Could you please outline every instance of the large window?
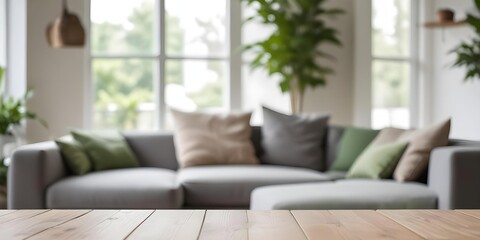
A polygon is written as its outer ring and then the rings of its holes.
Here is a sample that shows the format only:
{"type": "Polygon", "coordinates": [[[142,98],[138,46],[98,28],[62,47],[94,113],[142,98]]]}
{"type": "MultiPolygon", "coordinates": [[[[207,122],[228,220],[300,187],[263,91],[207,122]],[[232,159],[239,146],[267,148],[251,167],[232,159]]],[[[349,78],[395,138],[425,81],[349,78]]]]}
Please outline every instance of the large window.
{"type": "Polygon", "coordinates": [[[230,50],[228,39],[229,33],[228,21],[230,5],[228,0],[209,0],[203,1],[181,0],[95,0],[90,3],[91,22],[90,27],[90,68],[92,80],[91,114],[93,128],[140,129],[149,129],[168,128],[172,125],[167,109],[171,107],[182,110],[216,110],[228,107],[228,98],[230,50]]]}
{"type": "Polygon", "coordinates": [[[409,128],[411,111],[410,107],[411,95],[410,87],[412,80],[412,68],[413,64],[411,35],[412,36],[412,0],[372,0],[372,88],[372,127],[376,128],[391,127],[409,128]]]}

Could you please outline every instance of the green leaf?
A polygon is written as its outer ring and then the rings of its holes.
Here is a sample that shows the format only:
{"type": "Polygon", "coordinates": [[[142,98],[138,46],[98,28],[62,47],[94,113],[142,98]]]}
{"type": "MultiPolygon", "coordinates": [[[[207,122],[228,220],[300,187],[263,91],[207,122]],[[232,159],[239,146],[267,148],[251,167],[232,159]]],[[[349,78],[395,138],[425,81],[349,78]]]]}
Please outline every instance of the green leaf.
{"type": "Polygon", "coordinates": [[[467,17],[467,23],[474,27],[476,32],[480,34],[480,18],[478,18],[472,15],[468,14],[467,17]]]}
{"type": "Polygon", "coordinates": [[[280,88],[283,94],[284,93],[289,92],[290,90],[290,81],[283,81],[279,83],[280,88]]]}
{"type": "Polygon", "coordinates": [[[480,0],[475,0],[475,3],[478,11],[480,12],[480,0]]]}

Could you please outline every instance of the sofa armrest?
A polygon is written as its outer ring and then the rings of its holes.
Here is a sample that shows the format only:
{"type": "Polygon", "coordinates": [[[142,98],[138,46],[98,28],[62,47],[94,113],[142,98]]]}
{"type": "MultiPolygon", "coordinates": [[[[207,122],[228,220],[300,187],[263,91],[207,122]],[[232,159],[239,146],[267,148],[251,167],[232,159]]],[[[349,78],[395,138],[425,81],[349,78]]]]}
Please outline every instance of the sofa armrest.
{"type": "Polygon", "coordinates": [[[438,194],[438,209],[455,209],[480,208],[480,147],[443,147],[435,149],[432,153],[430,161],[429,170],[428,186],[438,194]]]}
{"type": "Polygon", "coordinates": [[[42,209],[46,207],[45,200],[47,186],[56,181],[66,176],[66,170],[59,150],[55,143],[51,141],[35,144],[25,145],[16,150],[12,157],[9,169],[8,180],[8,209],[42,209]]]}

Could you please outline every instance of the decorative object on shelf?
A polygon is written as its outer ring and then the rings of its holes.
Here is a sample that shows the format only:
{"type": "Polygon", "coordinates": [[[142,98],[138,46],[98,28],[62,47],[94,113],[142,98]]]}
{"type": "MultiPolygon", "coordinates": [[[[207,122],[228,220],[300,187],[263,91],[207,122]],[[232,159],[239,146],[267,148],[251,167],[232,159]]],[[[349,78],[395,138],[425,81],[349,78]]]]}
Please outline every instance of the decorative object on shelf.
{"type": "Polygon", "coordinates": [[[453,10],[449,9],[440,9],[437,13],[437,18],[440,23],[444,23],[453,22],[455,18],[455,13],[453,10]]]}
{"type": "Polygon", "coordinates": [[[52,22],[48,25],[46,33],[49,45],[53,48],[78,47],[83,47],[85,43],[85,31],[82,25],[79,17],[75,14],[69,11],[67,5],[67,0],[63,0],[63,10],[62,15],[58,17],[52,22]]]}
{"type": "MultiPolygon", "coordinates": [[[[467,14],[467,18],[466,22],[472,27],[473,27],[477,35],[468,41],[469,42],[464,41],[458,46],[450,52],[456,54],[457,57],[453,67],[464,67],[468,70],[464,79],[466,81],[475,79],[480,80],[480,17],[477,17],[472,14],[467,14]]],[[[480,12],[480,0],[475,0],[475,4],[478,11],[480,12]]]]}
{"type": "MultiPolygon", "coordinates": [[[[16,99],[12,97],[7,97],[4,90],[3,77],[4,72],[2,67],[0,67],[0,157],[3,158],[4,156],[4,148],[10,144],[15,144],[19,145],[23,143],[23,130],[21,129],[21,125],[24,120],[30,119],[39,121],[39,123],[45,127],[47,127],[47,123],[43,119],[39,118],[36,114],[30,111],[26,110],[26,104],[29,99],[33,96],[33,89],[28,89],[23,97],[19,99],[16,99]]],[[[11,151],[11,145],[10,147],[10,153],[11,151]]]]}
{"type": "Polygon", "coordinates": [[[290,0],[267,1],[255,0],[244,0],[248,6],[256,8],[256,15],[245,21],[258,20],[262,23],[277,28],[274,32],[265,40],[245,46],[244,50],[254,52],[256,57],[250,64],[252,68],[263,68],[271,75],[281,76],[280,88],[283,93],[290,93],[291,106],[292,112],[297,113],[303,111],[304,93],[308,87],[313,88],[326,85],[326,76],[333,73],[332,69],[317,61],[321,58],[333,61],[334,57],[324,52],[318,48],[326,44],[341,46],[337,30],[326,25],[325,17],[333,17],[345,12],[340,9],[327,9],[323,4],[328,0],[312,0],[308,1],[290,0]]]}

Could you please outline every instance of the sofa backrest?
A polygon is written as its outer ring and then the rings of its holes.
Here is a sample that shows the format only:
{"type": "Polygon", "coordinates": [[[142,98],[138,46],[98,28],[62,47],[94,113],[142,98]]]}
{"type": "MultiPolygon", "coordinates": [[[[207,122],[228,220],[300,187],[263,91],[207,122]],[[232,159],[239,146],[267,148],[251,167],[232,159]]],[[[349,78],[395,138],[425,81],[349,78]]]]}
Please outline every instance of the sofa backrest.
{"type": "MultiPolygon", "coordinates": [[[[178,168],[178,163],[176,158],[175,147],[172,133],[162,133],[158,132],[152,133],[142,133],[137,132],[133,133],[125,133],[123,134],[134,152],[136,153],[142,166],[147,167],[156,167],[177,170],[178,168]]],[[[325,155],[324,157],[325,161],[323,170],[327,170],[335,160],[337,156],[339,143],[344,131],[344,127],[333,126],[329,126],[328,130],[325,135],[324,144],[323,148],[325,155]]],[[[252,127],[252,135],[251,139],[257,156],[260,160],[263,153],[262,144],[262,136],[261,127],[257,126],[252,127]]],[[[457,140],[450,140],[449,146],[480,146],[480,142],[475,141],[457,140]]]]}
{"type": "MultiPolygon", "coordinates": [[[[179,166],[176,157],[174,138],[172,133],[152,132],[154,133],[136,132],[125,132],[123,134],[129,145],[139,159],[141,166],[146,167],[153,167],[164,168],[173,170],[177,170],[179,166]]],[[[257,157],[260,157],[263,151],[261,145],[261,127],[252,127],[252,135],[251,139],[255,149],[257,157]]]]}
{"type": "MultiPolygon", "coordinates": [[[[132,149],[139,159],[141,166],[146,167],[156,167],[174,170],[178,170],[178,161],[177,163],[173,134],[171,133],[167,133],[155,132],[151,133],[139,132],[125,132],[123,134],[132,149]]],[[[338,147],[338,143],[343,132],[343,128],[339,127],[330,127],[326,134],[323,148],[324,150],[326,162],[323,166],[329,167],[336,157],[338,147]]],[[[262,143],[262,136],[261,127],[255,126],[252,129],[252,134],[251,139],[257,156],[260,160],[263,153],[262,143]]]]}
{"type": "Polygon", "coordinates": [[[178,163],[176,157],[174,142],[172,133],[162,133],[158,132],[150,133],[142,133],[124,133],[123,134],[131,148],[138,158],[141,166],[146,167],[155,167],[176,170],[178,169],[178,163]]]}

